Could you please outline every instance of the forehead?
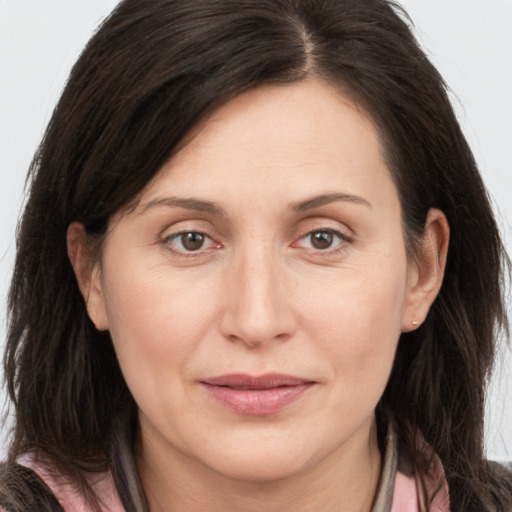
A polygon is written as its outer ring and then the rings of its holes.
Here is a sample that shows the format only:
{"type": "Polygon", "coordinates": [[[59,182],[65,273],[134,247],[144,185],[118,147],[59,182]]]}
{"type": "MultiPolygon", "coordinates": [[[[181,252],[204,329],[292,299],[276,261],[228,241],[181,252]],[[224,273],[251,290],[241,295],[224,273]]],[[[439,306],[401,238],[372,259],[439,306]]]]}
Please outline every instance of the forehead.
{"type": "Polygon", "coordinates": [[[228,102],[199,124],[191,133],[182,147],[164,166],[145,190],[141,202],[147,202],[166,192],[205,197],[215,202],[239,199],[243,201],[262,198],[271,188],[274,197],[277,189],[282,199],[294,202],[318,193],[341,193],[357,195],[374,195],[373,201],[388,200],[386,194],[397,195],[385,162],[380,136],[371,119],[363,110],[327,83],[315,80],[306,80],[292,85],[268,85],[246,92],[228,102]]]}

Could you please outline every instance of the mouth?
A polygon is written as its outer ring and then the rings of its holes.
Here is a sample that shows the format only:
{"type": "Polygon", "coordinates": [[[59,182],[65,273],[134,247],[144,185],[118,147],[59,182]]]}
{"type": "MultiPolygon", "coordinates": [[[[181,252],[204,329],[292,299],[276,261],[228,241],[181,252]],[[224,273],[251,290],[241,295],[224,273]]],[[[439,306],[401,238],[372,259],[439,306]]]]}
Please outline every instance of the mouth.
{"type": "Polygon", "coordinates": [[[277,413],[302,397],[306,391],[314,385],[314,381],[287,375],[274,373],[257,376],[252,376],[244,374],[231,374],[201,380],[201,384],[215,401],[221,405],[240,415],[261,416],[277,413]]]}

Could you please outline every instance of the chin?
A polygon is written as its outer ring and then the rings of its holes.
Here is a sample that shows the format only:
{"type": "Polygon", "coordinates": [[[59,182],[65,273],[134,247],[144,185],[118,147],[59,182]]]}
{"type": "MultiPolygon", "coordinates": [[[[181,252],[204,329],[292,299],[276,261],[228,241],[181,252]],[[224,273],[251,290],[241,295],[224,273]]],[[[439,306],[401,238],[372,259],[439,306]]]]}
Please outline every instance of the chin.
{"type": "Polygon", "coordinates": [[[303,439],[294,439],[292,435],[279,435],[270,435],[241,439],[236,436],[230,442],[229,438],[226,443],[221,443],[212,450],[214,445],[210,445],[210,449],[202,451],[197,459],[205,466],[216,473],[233,480],[253,482],[266,482],[287,479],[308,470],[325,457],[330,451],[328,447],[310,445],[303,439]]]}
{"type": "Polygon", "coordinates": [[[302,460],[297,460],[297,456],[281,455],[274,453],[260,453],[251,457],[246,455],[233,459],[230,457],[223,457],[217,461],[212,469],[218,473],[229,479],[247,482],[260,483],[275,482],[288,479],[299,474],[307,469],[309,464],[302,460]]]}

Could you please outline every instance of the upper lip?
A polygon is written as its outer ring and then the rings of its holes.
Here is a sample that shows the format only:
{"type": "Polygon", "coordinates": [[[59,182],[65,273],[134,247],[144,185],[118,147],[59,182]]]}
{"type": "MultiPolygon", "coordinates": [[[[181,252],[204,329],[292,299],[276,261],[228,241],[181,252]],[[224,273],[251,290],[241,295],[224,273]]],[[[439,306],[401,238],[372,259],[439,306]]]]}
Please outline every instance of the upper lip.
{"type": "Polygon", "coordinates": [[[314,383],[311,380],[279,373],[269,373],[258,376],[254,376],[240,373],[230,374],[209,378],[201,379],[202,383],[214,386],[221,386],[234,388],[251,390],[262,389],[269,389],[278,387],[304,385],[314,383]]]}

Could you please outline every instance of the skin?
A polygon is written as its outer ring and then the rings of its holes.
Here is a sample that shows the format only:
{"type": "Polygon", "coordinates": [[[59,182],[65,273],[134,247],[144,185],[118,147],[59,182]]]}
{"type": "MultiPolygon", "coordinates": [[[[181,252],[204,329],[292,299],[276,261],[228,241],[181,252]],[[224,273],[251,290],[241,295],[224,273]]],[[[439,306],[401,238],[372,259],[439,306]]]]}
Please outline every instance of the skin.
{"type": "Polygon", "coordinates": [[[209,510],[265,511],[370,511],[380,475],[381,457],[377,443],[374,412],[390,374],[399,336],[423,321],[442,283],[449,229],[442,212],[430,210],[423,240],[415,258],[408,257],[404,243],[399,196],[384,160],[379,134],[367,115],[322,81],[308,80],[294,85],[260,87],[231,100],[195,129],[184,146],[145,188],[134,211],[118,213],[111,221],[100,260],[87,259],[84,228],[75,222],[68,230],[69,253],[91,318],[98,329],[109,329],[123,373],[139,408],[140,435],[137,450],[138,467],[151,511],[209,510]],[[259,375],[276,371],[315,382],[300,399],[276,413],[264,416],[246,416],[233,412],[212,399],[200,383],[201,379],[233,373],[259,375]],[[186,251],[181,234],[203,232],[204,244],[196,251],[186,251]],[[312,236],[323,237],[327,233],[332,245],[318,249],[312,236]]]}

